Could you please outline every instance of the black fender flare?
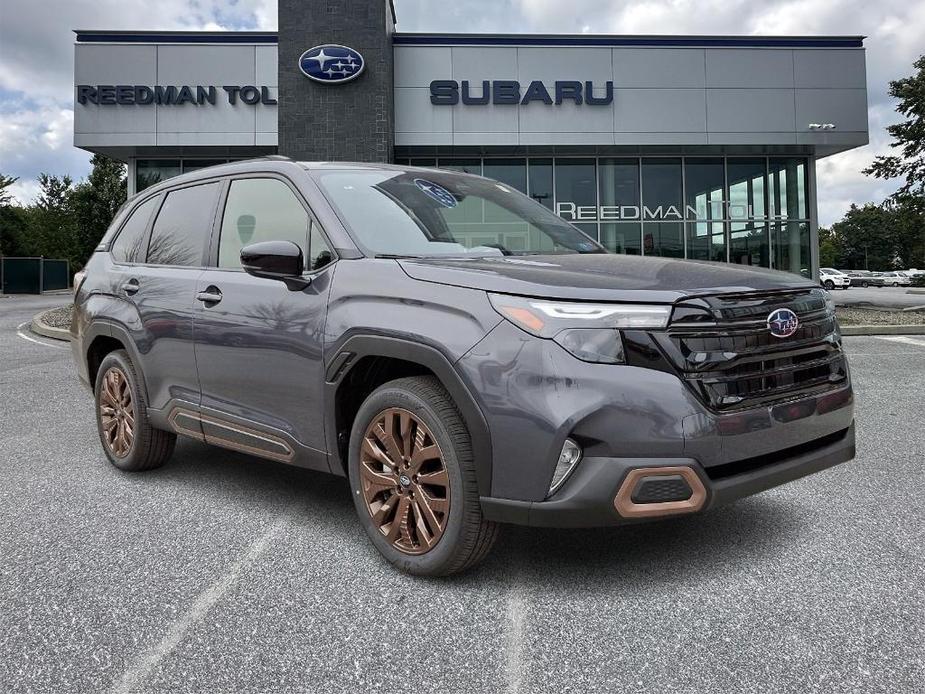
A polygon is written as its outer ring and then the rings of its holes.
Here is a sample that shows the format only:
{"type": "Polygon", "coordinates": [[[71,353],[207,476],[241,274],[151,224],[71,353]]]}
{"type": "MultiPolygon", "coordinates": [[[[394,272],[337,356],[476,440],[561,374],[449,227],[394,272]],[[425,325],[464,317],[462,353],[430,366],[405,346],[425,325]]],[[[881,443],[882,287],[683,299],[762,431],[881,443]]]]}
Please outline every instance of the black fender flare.
{"type": "Polygon", "coordinates": [[[398,359],[415,363],[427,368],[439,379],[455,402],[465,422],[471,437],[479,491],[481,496],[490,496],[492,465],[492,451],[489,427],[474,395],[453,366],[452,362],[437,348],[401,337],[378,335],[354,334],[332,351],[334,356],[327,362],[325,374],[325,427],[327,446],[333,459],[330,469],[335,470],[334,460],[339,459],[336,417],[336,392],[344,378],[362,358],[373,356],[398,359]]]}
{"type": "MultiPolygon", "coordinates": [[[[88,379],[90,378],[89,367],[89,348],[95,339],[100,336],[113,338],[121,342],[130,357],[141,380],[140,385],[144,391],[146,400],[148,399],[148,394],[144,372],[141,366],[141,360],[135,342],[126,328],[120,324],[107,319],[93,319],[86,327],[81,337],[81,357],[87,367],[88,379]]],[[[89,385],[92,391],[95,387],[95,383],[91,382],[89,385]]]]}

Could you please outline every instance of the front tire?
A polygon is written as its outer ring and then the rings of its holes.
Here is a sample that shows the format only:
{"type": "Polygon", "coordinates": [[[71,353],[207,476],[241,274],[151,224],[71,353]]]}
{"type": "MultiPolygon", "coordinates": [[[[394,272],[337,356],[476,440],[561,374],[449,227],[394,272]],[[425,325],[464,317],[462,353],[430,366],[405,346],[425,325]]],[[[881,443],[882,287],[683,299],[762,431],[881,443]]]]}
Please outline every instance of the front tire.
{"type": "Polygon", "coordinates": [[[354,421],[349,446],[349,476],[355,504],[362,525],[378,551],[397,568],[411,574],[431,576],[449,575],[471,568],[485,557],[496,539],[498,526],[482,516],[470,436],[462,417],[448,393],[435,377],[410,377],[389,382],[374,391],[362,404],[354,421]]]}
{"type": "Polygon", "coordinates": [[[106,456],[113,465],[123,471],[140,471],[158,468],[172,456],[176,440],[175,434],[153,428],[148,420],[146,399],[140,379],[130,358],[125,350],[117,350],[108,354],[103,360],[98,371],[94,390],[99,438],[106,456]]]}

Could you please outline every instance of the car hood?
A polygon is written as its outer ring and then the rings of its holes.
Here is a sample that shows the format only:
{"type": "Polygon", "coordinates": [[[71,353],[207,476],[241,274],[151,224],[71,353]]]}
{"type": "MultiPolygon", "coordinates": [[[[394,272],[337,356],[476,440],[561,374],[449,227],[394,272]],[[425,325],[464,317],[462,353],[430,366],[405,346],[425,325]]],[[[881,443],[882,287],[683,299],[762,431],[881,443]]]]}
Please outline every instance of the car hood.
{"type": "Polygon", "coordinates": [[[441,284],[516,295],[577,300],[638,301],[667,303],[698,295],[816,287],[812,281],[793,274],[732,264],[610,254],[569,254],[467,258],[402,259],[398,261],[406,273],[414,279],[441,284]]]}

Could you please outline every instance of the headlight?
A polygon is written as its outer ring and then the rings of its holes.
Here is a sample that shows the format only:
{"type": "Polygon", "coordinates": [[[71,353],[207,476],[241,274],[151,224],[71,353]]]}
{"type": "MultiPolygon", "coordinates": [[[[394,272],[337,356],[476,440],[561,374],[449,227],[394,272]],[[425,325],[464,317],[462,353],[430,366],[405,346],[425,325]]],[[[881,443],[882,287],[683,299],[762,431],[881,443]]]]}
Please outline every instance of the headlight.
{"type": "Polygon", "coordinates": [[[551,338],[576,357],[587,362],[616,364],[625,362],[621,329],[661,329],[667,327],[672,306],[657,305],[558,302],[497,294],[490,294],[489,298],[496,311],[522,329],[538,337],[551,338]]]}
{"type": "Polygon", "coordinates": [[[528,332],[540,337],[552,338],[566,328],[656,329],[662,329],[667,326],[672,307],[667,305],[618,304],[596,303],[557,302],[498,294],[488,294],[492,305],[501,315],[528,332]]]}
{"type": "Polygon", "coordinates": [[[596,363],[606,363],[615,364],[624,363],[625,359],[621,333],[617,330],[612,328],[588,329],[575,328],[577,329],[566,329],[557,334],[553,339],[572,354],[581,360],[596,363]]]}

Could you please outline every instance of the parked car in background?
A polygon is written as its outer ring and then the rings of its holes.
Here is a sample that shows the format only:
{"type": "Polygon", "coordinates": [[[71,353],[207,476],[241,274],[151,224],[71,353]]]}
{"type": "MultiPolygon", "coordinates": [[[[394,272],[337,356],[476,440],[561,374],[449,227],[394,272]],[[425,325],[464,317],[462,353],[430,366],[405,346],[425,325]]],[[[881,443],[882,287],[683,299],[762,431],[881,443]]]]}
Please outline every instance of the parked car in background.
{"type": "Polygon", "coordinates": [[[853,270],[846,273],[852,286],[859,286],[865,288],[873,286],[874,287],[883,287],[883,279],[876,276],[870,271],[853,270]]]}
{"type": "Polygon", "coordinates": [[[904,274],[899,272],[888,272],[884,273],[879,273],[884,285],[897,287],[898,286],[908,286],[912,283],[910,278],[904,274]]]}
{"type": "Polygon", "coordinates": [[[820,283],[825,289],[830,290],[837,288],[845,290],[851,286],[851,281],[849,277],[840,271],[832,268],[820,268],[820,283]]]}

